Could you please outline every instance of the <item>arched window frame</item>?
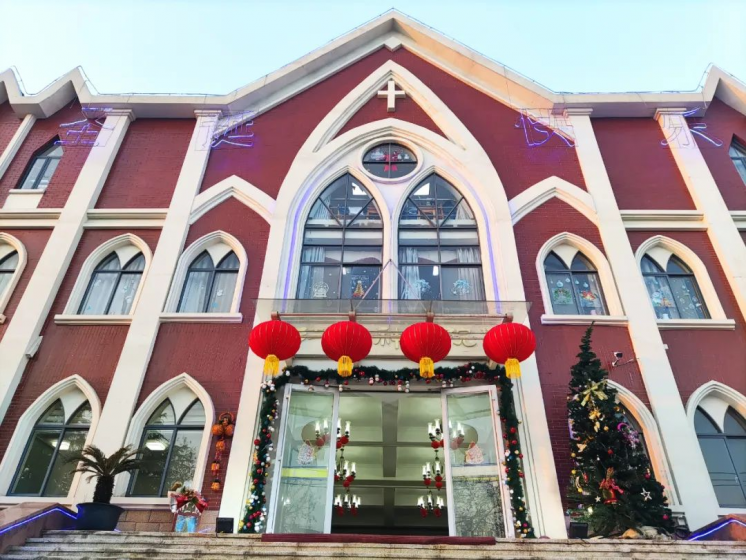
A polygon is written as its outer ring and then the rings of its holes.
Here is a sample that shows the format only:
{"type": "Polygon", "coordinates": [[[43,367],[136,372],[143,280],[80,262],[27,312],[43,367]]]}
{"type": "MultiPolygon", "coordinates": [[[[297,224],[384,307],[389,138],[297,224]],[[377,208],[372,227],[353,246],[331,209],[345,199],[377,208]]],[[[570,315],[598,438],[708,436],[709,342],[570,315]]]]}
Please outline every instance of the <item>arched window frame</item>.
{"type": "Polygon", "coordinates": [[[549,239],[538,252],[535,264],[541,290],[544,313],[542,317],[542,324],[589,324],[593,322],[601,324],[623,325],[627,322],[611,268],[605,256],[595,244],[575,234],[568,232],[562,232],[549,239]],[[548,255],[553,252],[570,268],[573,259],[580,252],[596,269],[606,306],[606,315],[570,315],[556,314],[553,310],[550,291],[547,281],[544,263],[548,255]]]}
{"type": "Polygon", "coordinates": [[[199,322],[239,322],[243,319],[240,310],[240,305],[248,263],[248,258],[245,250],[239,241],[233,236],[223,231],[217,231],[208,234],[198,239],[185,249],[179,259],[170,288],[164,311],[161,315],[161,320],[165,322],[188,322],[192,320],[199,322]],[[233,250],[239,261],[239,267],[229,313],[211,313],[207,312],[193,313],[186,313],[178,312],[178,307],[184,289],[184,285],[191,263],[206,250],[216,266],[227,255],[233,250]]]}
{"type": "Polygon", "coordinates": [[[64,154],[64,149],[60,142],[57,136],[35,151],[24,170],[18,183],[15,190],[44,192],[51,181],[55,173],[64,154]],[[27,187],[24,186],[38,160],[43,162],[37,173],[31,185],[27,187]],[[47,180],[47,185],[43,187],[40,186],[41,180],[51,165],[55,165],[47,180]],[[60,149],[63,153],[58,155],[45,155],[46,152],[55,150],[60,149]]]}
{"type": "Polygon", "coordinates": [[[129,324],[138,303],[152,259],[152,254],[148,245],[140,238],[132,234],[124,234],[111,239],[96,248],[88,257],[81,268],[80,272],[64,310],[63,314],[55,316],[55,322],[59,324],[129,324]],[[145,264],[140,281],[131,305],[129,315],[80,315],[79,310],[97,266],[109,257],[112,253],[116,253],[122,268],[134,258],[139,252],[145,257],[145,264]]]}
{"type": "MultiPolygon", "coordinates": [[[[645,256],[649,257],[665,271],[670,257],[674,255],[680,260],[691,270],[710,316],[708,319],[658,319],[657,323],[660,329],[698,328],[708,328],[732,330],[735,328],[735,321],[726,317],[719,298],[706,267],[699,257],[693,251],[683,244],[673,239],[659,235],[650,238],[641,244],[636,251],[636,257],[638,270],[642,276],[642,260],[645,256]]],[[[653,307],[648,296],[648,304],[653,307]]]]}
{"type": "Polygon", "coordinates": [[[24,245],[15,237],[6,233],[0,232],[0,262],[8,257],[15,251],[18,255],[18,262],[9,282],[5,288],[0,293],[0,324],[4,323],[6,317],[3,314],[25,269],[28,259],[27,252],[24,245]]]}
{"type": "MultiPolygon", "coordinates": [[[[130,445],[134,448],[139,446],[142,438],[143,432],[151,416],[162,403],[167,399],[171,400],[178,418],[188,409],[195,400],[199,400],[203,407],[205,415],[205,423],[198,453],[192,487],[201,491],[203,485],[205,471],[209,458],[211,438],[211,428],[215,420],[215,409],[210,395],[196,380],[186,373],[182,373],[159,386],[145,399],[132,418],[125,441],[125,445],[130,445]]],[[[146,497],[126,496],[132,476],[128,474],[124,474],[116,479],[114,492],[115,498],[113,502],[125,504],[147,503],[151,504],[168,504],[168,497],[146,497]]]]}
{"type": "Polygon", "coordinates": [[[734,137],[729,148],[729,154],[735,168],[745,185],[746,185],[746,145],[734,137]]]}
{"type": "MultiPolygon", "coordinates": [[[[54,402],[61,399],[68,418],[86,401],[91,405],[92,417],[85,445],[91,445],[101,413],[101,405],[96,392],[80,375],[73,375],[54,384],[35,400],[24,412],[18,420],[5,454],[0,465],[0,503],[41,502],[48,502],[50,497],[16,496],[7,496],[19,464],[22,459],[29,439],[38,421],[54,402]]],[[[79,472],[74,477],[66,499],[58,498],[61,503],[72,503],[81,480],[81,476],[79,472]]]]}

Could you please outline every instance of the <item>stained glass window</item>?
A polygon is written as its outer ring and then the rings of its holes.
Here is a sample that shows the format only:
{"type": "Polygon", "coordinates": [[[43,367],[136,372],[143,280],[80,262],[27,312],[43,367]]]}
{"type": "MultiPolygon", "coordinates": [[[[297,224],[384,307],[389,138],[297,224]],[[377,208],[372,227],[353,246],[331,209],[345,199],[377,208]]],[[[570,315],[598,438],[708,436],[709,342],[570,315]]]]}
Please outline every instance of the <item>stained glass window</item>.
{"type": "Polygon", "coordinates": [[[352,175],[346,174],[330,184],[313,204],[305,225],[297,297],[303,299],[379,299],[381,282],[378,278],[381,272],[383,236],[381,215],[376,202],[365,188],[352,175]]]}
{"type": "Polygon", "coordinates": [[[145,467],[134,474],[130,481],[128,496],[165,496],[175,482],[191,482],[194,476],[198,455],[206,420],[204,409],[200,401],[196,398],[177,422],[173,406],[170,400],[166,399],[151,415],[143,431],[140,447],[144,449],[143,456],[145,467]]]}
{"type": "Polygon", "coordinates": [[[477,223],[469,204],[454,187],[437,174],[432,174],[418,184],[408,196],[399,219],[399,266],[401,273],[399,280],[399,298],[420,300],[460,300],[483,301],[485,297],[477,223]]]}
{"type": "Polygon", "coordinates": [[[605,315],[606,311],[603,294],[597,272],[591,263],[585,256],[578,252],[575,256],[569,268],[556,253],[552,252],[544,260],[544,267],[553,313],[558,314],[583,315],[605,315]]]}
{"type": "Polygon", "coordinates": [[[60,140],[56,138],[39,151],[32,159],[28,165],[17,188],[26,190],[31,189],[45,189],[48,185],[63,155],[63,150],[62,146],[55,144],[60,140]]]}
{"type": "Polygon", "coordinates": [[[38,496],[61,497],[67,496],[73,479],[72,466],[66,462],[68,456],[78,452],[83,448],[91,422],[91,408],[87,402],[82,405],[66,420],[66,415],[62,400],[57,400],[42,415],[33,429],[12,484],[9,494],[23,496],[38,496]]]}
{"type": "Polygon", "coordinates": [[[85,294],[79,308],[78,313],[84,315],[126,315],[130,313],[135,296],[140,283],[145,266],[145,259],[141,252],[130,259],[125,266],[121,267],[119,257],[115,251],[96,266],[92,274],[85,294]]]}
{"type": "Polygon", "coordinates": [[[746,183],[746,147],[734,139],[729,149],[729,154],[743,182],[746,183]]]}
{"type": "Polygon", "coordinates": [[[383,178],[396,178],[403,177],[411,173],[416,167],[417,163],[417,159],[412,151],[399,144],[391,143],[385,143],[376,146],[367,151],[363,158],[363,165],[366,170],[373,175],[383,178]]]}
{"type": "Polygon", "coordinates": [[[709,415],[700,408],[695,411],[695,428],[699,442],[720,507],[735,507],[742,508],[746,507],[746,422],[737,411],[729,407],[725,413],[723,421],[723,430],[715,423],[709,415]]]}
{"type": "Polygon", "coordinates": [[[695,277],[689,268],[676,256],[670,256],[665,272],[652,258],[646,255],[641,262],[641,269],[649,295],[658,319],[704,319],[709,318],[709,313],[704,302],[695,277]]]}
{"type": "Polygon", "coordinates": [[[240,264],[238,257],[232,251],[220,260],[215,267],[212,257],[208,251],[204,251],[191,262],[187,273],[178,307],[178,312],[187,313],[227,313],[231,311],[240,264]]]}

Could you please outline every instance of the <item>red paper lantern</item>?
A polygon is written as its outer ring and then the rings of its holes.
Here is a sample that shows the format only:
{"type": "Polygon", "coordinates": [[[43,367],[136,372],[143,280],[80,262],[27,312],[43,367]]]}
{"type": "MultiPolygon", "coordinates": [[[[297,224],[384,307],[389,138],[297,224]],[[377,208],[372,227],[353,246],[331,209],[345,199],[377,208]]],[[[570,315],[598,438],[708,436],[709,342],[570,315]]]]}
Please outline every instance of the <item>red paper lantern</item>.
{"type": "Polygon", "coordinates": [[[400,338],[400,346],[403,353],[410,361],[419,362],[421,378],[430,378],[434,377],[434,363],[443,360],[449,353],[451,346],[451,338],[447,331],[439,325],[428,322],[422,322],[411,325],[405,329],[400,338]]]}
{"type": "Polygon", "coordinates": [[[486,355],[496,363],[505,364],[507,378],[517,378],[521,375],[519,362],[524,361],[532,355],[536,347],[536,340],[532,331],[524,325],[516,323],[504,323],[494,327],[487,332],[484,338],[483,347],[486,355]]]}
{"type": "Polygon", "coordinates": [[[295,327],[283,321],[276,319],[261,323],[253,328],[249,337],[249,346],[254,353],[265,360],[264,373],[275,375],[279,374],[279,360],[286,360],[292,357],[298,352],[301,342],[300,334],[295,327]]]}
{"type": "Polygon", "coordinates": [[[323,334],[321,340],[322,349],[329,358],[338,362],[338,374],[343,377],[349,377],[352,373],[353,363],[361,361],[368,355],[372,347],[372,336],[364,326],[352,321],[341,321],[328,327],[323,334]]]}

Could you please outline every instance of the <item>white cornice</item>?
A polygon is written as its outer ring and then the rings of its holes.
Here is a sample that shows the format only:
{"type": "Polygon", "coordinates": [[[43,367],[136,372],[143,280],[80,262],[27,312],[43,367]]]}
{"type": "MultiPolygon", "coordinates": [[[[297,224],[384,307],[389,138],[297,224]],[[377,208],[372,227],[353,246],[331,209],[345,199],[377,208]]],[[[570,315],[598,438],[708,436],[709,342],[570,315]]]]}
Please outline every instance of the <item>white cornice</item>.
{"type": "Polygon", "coordinates": [[[162,228],[167,213],[167,209],[91,209],[87,211],[87,221],[84,225],[85,228],[92,229],[120,229],[143,228],[148,229],[153,228],[158,229],[162,228]]]}
{"type": "Polygon", "coordinates": [[[623,222],[627,230],[645,230],[656,231],[663,230],[667,231],[676,230],[697,230],[702,231],[707,229],[702,212],[697,210],[620,210],[623,222]]]}
{"type": "Polygon", "coordinates": [[[742,230],[746,230],[746,211],[731,211],[730,213],[732,218],[736,225],[737,229],[742,230]]]}
{"type": "Polygon", "coordinates": [[[0,209],[0,228],[25,229],[50,228],[54,227],[61,213],[61,209],[0,209]]]}
{"type": "Polygon", "coordinates": [[[225,95],[184,94],[168,95],[97,94],[89,86],[90,82],[81,68],[77,67],[61,77],[37,94],[29,95],[22,91],[19,80],[12,68],[0,73],[0,103],[9,100],[15,112],[20,116],[31,114],[41,118],[48,117],[77,97],[82,104],[133,110],[133,117],[192,118],[195,110],[220,110],[231,112],[249,110],[259,114],[277,105],[380,48],[395,50],[402,46],[489,95],[512,106],[529,109],[592,110],[594,117],[623,116],[652,117],[657,109],[672,107],[696,108],[708,105],[715,96],[746,115],[746,86],[733,76],[714,66],[708,68],[703,88],[690,92],[567,93],[555,92],[453,40],[425,25],[395,10],[391,10],[293,62],[245,86],[225,95]]]}

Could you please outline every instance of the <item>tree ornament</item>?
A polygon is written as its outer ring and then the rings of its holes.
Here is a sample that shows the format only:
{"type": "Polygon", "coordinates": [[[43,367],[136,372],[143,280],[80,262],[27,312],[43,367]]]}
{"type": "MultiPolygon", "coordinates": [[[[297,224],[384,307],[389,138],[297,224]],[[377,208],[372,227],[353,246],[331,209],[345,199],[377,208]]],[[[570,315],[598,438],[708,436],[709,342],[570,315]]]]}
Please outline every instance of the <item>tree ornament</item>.
{"type": "Polygon", "coordinates": [[[534,352],[536,345],[536,340],[532,331],[524,325],[516,323],[502,323],[489,330],[484,337],[483,346],[485,353],[492,361],[505,365],[506,376],[510,379],[520,377],[520,362],[529,358],[534,352]]]}
{"type": "Polygon", "coordinates": [[[275,376],[279,373],[279,360],[286,360],[292,357],[298,352],[301,342],[300,334],[296,328],[289,323],[276,319],[257,324],[252,330],[249,337],[249,345],[252,351],[258,356],[265,359],[264,368],[264,374],[275,376]]]}
{"type": "Polygon", "coordinates": [[[429,379],[434,376],[434,364],[444,359],[448,354],[451,348],[451,339],[449,334],[442,326],[429,322],[420,322],[409,326],[405,329],[400,338],[400,346],[403,353],[408,359],[419,364],[421,378],[429,379]]]}
{"type": "Polygon", "coordinates": [[[372,347],[372,338],[370,332],[363,326],[353,321],[342,321],[329,326],[324,332],[321,339],[322,349],[329,358],[338,362],[338,372],[341,377],[348,377],[352,375],[353,363],[361,361],[368,356],[372,347]]]}

